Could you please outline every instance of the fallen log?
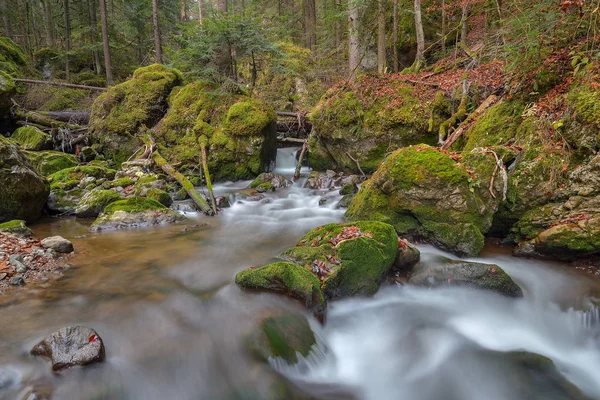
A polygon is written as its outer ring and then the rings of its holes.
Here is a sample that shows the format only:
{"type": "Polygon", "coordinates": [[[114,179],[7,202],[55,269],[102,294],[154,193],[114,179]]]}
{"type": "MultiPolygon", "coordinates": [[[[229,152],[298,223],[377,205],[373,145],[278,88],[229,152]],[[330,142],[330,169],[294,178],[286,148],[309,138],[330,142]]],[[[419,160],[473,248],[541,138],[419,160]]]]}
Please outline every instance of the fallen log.
{"type": "Polygon", "coordinates": [[[45,126],[51,128],[63,128],[67,129],[74,130],[86,129],[86,127],[81,125],[66,123],[68,122],[62,122],[47,116],[31,111],[27,111],[17,108],[15,114],[18,118],[27,122],[32,122],[35,124],[45,126]]]}
{"type": "Polygon", "coordinates": [[[206,201],[196,190],[193,185],[184,175],[177,171],[162,157],[156,148],[154,140],[151,137],[144,140],[147,147],[153,148],[152,159],[163,171],[173,178],[183,187],[199,209],[202,212],[208,215],[214,215],[214,212],[210,206],[206,201]]]}
{"type": "Polygon", "coordinates": [[[217,209],[216,200],[214,194],[211,180],[208,167],[206,146],[205,143],[200,143],[201,148],[202,162],[205,180],[209,194],[212,206],[213,213],[217,215],[217,209]]]}
{"type": "Polygon", "coordinates": [[[281,137],[283,138],[278,138],[278,141],[282,143],[297,143],[301,144],[305,143],[306,139],[293,138],[289,138],[281,137]]]}
{"type": "Polygon", "coordinates": [[[39,114],[62,122],[76,122],[79,124],[88,124],[90,117],[90,113],[86,112],[62,111],[63,112],[47,111],[38,111],[39,114]]]}
{"type": "Polygon", "coordinates": [[[26,83],[29,84],[46,85],[64,87],[79,89],[86,90],[103,91],[107,91],[108,89],[103,87],[99,87],[83,85],[72,84],[60,82],[57,82],[38,80],[22,79],[12,78],[16,82],[26,83]]]}

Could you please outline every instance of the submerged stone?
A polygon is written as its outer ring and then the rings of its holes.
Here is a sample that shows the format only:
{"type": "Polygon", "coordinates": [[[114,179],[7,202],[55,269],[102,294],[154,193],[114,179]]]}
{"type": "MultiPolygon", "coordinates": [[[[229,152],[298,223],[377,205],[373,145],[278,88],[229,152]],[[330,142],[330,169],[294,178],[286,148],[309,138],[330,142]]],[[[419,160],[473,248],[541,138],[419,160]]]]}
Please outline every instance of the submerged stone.
{"type": "Polygon", "coordinates": [[[155,200],[139,197],[132,197],[126,199],[113,202],[109,204],[89,228],[92,231],[122,229],[160,225],[178,222],[186,219],[185,217],[169,209],[155,200]]]}

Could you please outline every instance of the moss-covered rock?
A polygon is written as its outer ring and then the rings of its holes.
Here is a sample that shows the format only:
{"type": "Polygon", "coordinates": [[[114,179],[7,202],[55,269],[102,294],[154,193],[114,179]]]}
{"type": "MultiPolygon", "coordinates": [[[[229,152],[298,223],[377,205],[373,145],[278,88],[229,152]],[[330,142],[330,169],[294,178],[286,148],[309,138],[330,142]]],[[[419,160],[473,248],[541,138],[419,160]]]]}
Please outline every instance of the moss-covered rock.
{"type": "Polygon", "coordinates": [[[129,158],[142,143],[138,135],[148,128],[152,128],[164,115],[167,104],[167,98],[172,89],[183,81],[180,71],[157,64],[137,69],[134,73],[132,79],[118,85],[113,86],[106,92],[100,95],[94,103],[90,119],[90,132],[93,140],[97,142],[105,155],[119,164],[129,158]]]}
{"type": "Polygon", "coordinates": [[[16,234],[26,236],[31,236],[33,231],[26,226],[26,222],[22,220],[12,220],[4,223],[0,223],[0,232],[16,234]]]}
{"type": "Polygon", "coordinates": [[[413,285],[433,287],[449,285],[467,286],[485,290],[491,290],[506,296],[513,297],[522,297],[522,291],[518,285],[498,265],[452,260],[443,257],[439,257],[437,260],[425,263],[421,263],[417,264],[411,273],[408,283],[413,285]]]}
{"type": "Polygon", "coordinates": [[[77,166],[79,164],[76,156],[57,151],[46,151],[34,152],[28,151],[23,153],[25,154],[36,171],[43,176],[48,176],[65,169],[77,166]]]}
{"type": "Polygon", "coordinates": [[[320,281],[313,273],[299,265],[288,262],[277,262],[257,268],[242,271],[236,275],[235,280],[236,284],[245,289],[270,292],[286,295],[299,301],[307,307],[317,317],[322,318],[326,308],[326,302],[320,287],[320,281]]]}
{"type": "Polygon", "coordinates": [[[0,119],[8,118],[11,105],[11,99],[17,92],[17,88],[13,78],[17,78],[22,76],[24,67],[28,64],[24,53],[20,46],[15,43],[8,37],[0,36],[0,119]]]}
{"type": "Polygon", "coordinates": [[[193,82],[183,87],[176,88],[169,97],[169,110],[160,124],[157,133],[157,140],[161,145],[161,153],[172,162],[182,163],[183,173],[187,169],[196,171],[201,159],[201,144],[206,145],[208,156],[208,166],[213,181],[250,179],[269,169],[274,162],[276,154],[276,116],[273,110],[265,104],[242,95],[223,92],[214,86],[199,82],[193,82]]]}
{"type": "Polygon", "coordinates": [[[106,206],[113,202],[120,200],[121,196],[117,193],[111,190],[104,190],[100,188],[96,188],[85,194],[78,203],[75,209],[75,214],[81,217],[97,217],[104,210],[106,206]]]}
{"type": "Polygon", "coordinates": [[[349,206],[345,216],[352,220],[377,220],[392,224],[399,234],[420,236],[432,243],[461,255],[478,255],[484,244],[484,234],[490,228],[493,216],[498,207],[503,190],[502,179],[496,179],[493,188],[497,198],[492,197],[488,189],[495,170],[495,158],[490,154],[478,152],[465,153],[459,163],[452,155],[428,146],[412,146],[407,148],[400,149],[388,156],[372,178],[365,182],[349,206]]]}
{"type": "Polygon", "coordinates": [[[173,223],[185,220],[185,217],[173,211],[156,201],[151,199],[138,197],[132,197],[126,199],[113,202],[104,208],[104,212],[98,217],[90,227],[91,231],[122,229],[141,227],[145,227],[173,223]]]}
{"type": "Polygon", "coordinates": [[[168,207],[172,204],[172,200],[170,196],[166,191],[159,189],[153,188],[151,188],[146,191],[146,197],[148,198],[156,201],[167,207],[168,207]]]}
{"type": "Polygon", "coordinates": [[[6,139],[0,136],[0,222],[9,221],[15,219],[20,219],[31,223],[40,217],[49,192],[47,181],[36,173],[23,153],[6,139]]]}
{"type": "Polygon", "coordinates": [[[11,135],[11,139],[17,143],[24,150],[38,151],[51,149],[52,145],[52,140],[50,136],[34,126],[24,126],[19,128],[11,135]]]}
{"type": "Polygon", "coordinates": [[[283,359],[289,364],[296,364],[298,361],[298,354],[305,357],[309,355],[311,351],[316,344],[316,337],[307,320],[303,315],[291,313],[277,314],[268,316],[262,319],[259,325],[245,339],[246,344],[251,353],[265,361],[276,359],[283,359]]]}
{"type": "Polygon", "coordinates": [[[97,179],[105,178],[111,180],[114,178],[116,171],[114,170],[98,166],[75,166],[77,167],[67,168],[50,175],[48,179],[51,185],[51,190],[60,189],[67,189],[73,182],[77,182],[77,186],[84,179],[89,177],[97,179]]]}
{"type": "Polygon", "coordinates": [[[280,188],[285,188],[290,186],[293,184],[290,180],[279,174],[271,173],[262,173],[255,179],[251,183],[248,187],[254,189],[260,192],[259,188],[264,185],[270,190],[272,186],[273,191],[280,188]]]}
{"type": "Polygon", "coordinates": [[[282,259],[296,263],[321,278],[323,291],[328,298],[338,298],[352,296],[368,296],[376,293],[384,277],[394,265],[398,252],[398,238],[392,226],[384,223],[369,221],[362,221],[357,223],[335,224],[329,224],[312,230],[299,241],[296,246],[288,249],[281,254],[282,259]]]}
{"type": "Polygon", "coordinates": [[[312,167],[319,170],[345,168],[358,172],[357,164],[351,157],[358,160],[362,169],[367,173],[375,171],[387,153],[404,146],[422,143],[433,144],[437,143],[439,126],[448,115],[448,104],[442,93],[437,94],[432,88],[414,86],[390,76],[377,77],[364,76],[351,83],[345,82],[329,90],[312,112],[312,121],[316,132],[311,136],[309,162],[312,167]]]}

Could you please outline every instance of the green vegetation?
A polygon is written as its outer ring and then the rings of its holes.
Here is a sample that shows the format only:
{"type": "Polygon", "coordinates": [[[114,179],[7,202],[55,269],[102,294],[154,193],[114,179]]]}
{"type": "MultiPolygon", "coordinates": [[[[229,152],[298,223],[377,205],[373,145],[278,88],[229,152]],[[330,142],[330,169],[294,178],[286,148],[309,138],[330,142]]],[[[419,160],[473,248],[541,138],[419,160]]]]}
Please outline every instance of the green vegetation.
{"type": "Polygon", "coordinates": [[[28,151],[23,153],[25,154],[36,171],[43,176],[48,176],[65,169],[77,166],[79,163],[76,156],[56,151],[46,151],[34,152],[28,151]]]}
{"type": "Polygon", "coordinates": [[[75,213],[79,216],[84,217],[93,217],[97,216],[104,211],[105,208],[110,204],[121,199],[121,196],[112,190],[104,190],[99,188],[90,191],[90,192],[84,195],[78,203],[75,209],[75,213]]]}
{"type": "Polygon", "coordinates": [[[23,150],[41,151],[51,148],[51,137],[36,127],[30,126],[24,126],[19,128],[12,134],[11,139],[18,143],[23,150]]]}
{"type": "Polygon", "coordinates": [[[26,222],[22,220],[12,220],[4,223],[0,223],[0,232],[8,233],[12,233],[26,236],[30,236],[33,232],[26,226],[26,222]]]}
{"type": "Polygon", "coordinates": [[[168,210],[165,206],[154,200],[140,197],[133,197],[116,201],[111,203],[104,208],[104,215],[109,216],[117,212],[122,211],[128,213],[140,213],[148,211],[157,211],[168,210]]]}

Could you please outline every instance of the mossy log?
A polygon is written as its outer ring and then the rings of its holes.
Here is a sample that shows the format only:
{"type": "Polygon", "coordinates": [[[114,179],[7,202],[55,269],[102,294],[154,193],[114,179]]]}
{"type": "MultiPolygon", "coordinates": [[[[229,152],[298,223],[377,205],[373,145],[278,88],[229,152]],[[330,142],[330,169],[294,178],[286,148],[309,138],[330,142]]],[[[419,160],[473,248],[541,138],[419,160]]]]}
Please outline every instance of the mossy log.
{"type": "Polygon", "coordinates": [[[62,128],[72,130],[83,130],[88,129],[84,126],[62,122],[52,118],[38,113],[17,108],[16,113],[17,117],[28,122],[33,122],[34,124],[41,125],[46,127],[55,128],[62,128]]]}
{"type": "Polygon", "coordinates": [[[23,79],[19,79],[13,78],[14,81],[17,82],[32,84],[45,85],[65,87],[85,90],[106,91],[109,89],[102,87],[83,85],[72,84],[61,82],[56,82],[39,80],[23,79]]]}
{"type": "Polygon", "coordinates": [[[214,194],[211,180],[208,167],[207,156],[206,146],[203,142],[200,146],[201,146],[202,163],[204,174],[205,180],[211,201],[213,211],[216,215],[217,211],[216,200],[214,194]]]}

